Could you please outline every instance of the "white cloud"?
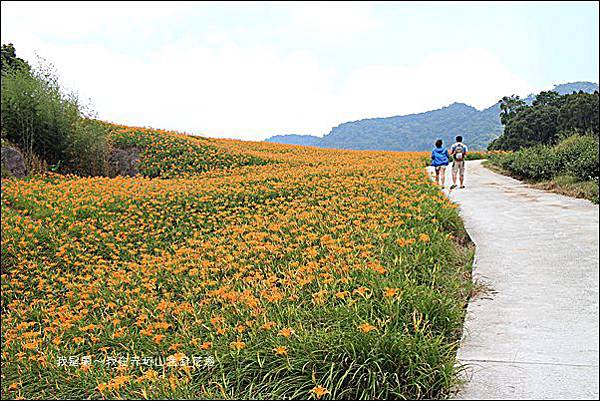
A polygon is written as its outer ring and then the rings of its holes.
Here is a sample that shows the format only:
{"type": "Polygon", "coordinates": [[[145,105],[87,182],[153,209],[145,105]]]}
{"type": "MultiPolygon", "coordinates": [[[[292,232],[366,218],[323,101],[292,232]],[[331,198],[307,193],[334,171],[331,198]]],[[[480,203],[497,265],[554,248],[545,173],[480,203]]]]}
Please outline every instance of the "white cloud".
{"type": "Polygon", "coordinates": [[[308,129],[316,133],[322,127],[311,121],[321,113],[317,108],[328,93],[330,74],[319,66],[318,61],[309,53],[300,51],[282,55],[267,47],[248,50],[231,43],[218,49],[167,47],[161,48],[143,58],[120,54],[100,46],[88,45],[74,45],[63,47],[43,46],[53,57],[65,85],[70,88],[77,88],[82,97],[92,97],[100,117],[119,122],[204,132],[208,135],[261,138],[280,132],[302,132],[308,129]]]}
{"type": "MultiPolygon", "coordinates": [[[[70,27],[62,26],[74,17],[53,10],[54,23],[50,25],[37,13],[30,18],[15,18],[5,26],[5,7],[3,2],[2,42],[14,41],[20,56],[31,59],[34,49],[55,64],[66,86],[78,90],[83,98],[92,98],[100,118],[125,124],[143,125],[201,133],[208,136],[224,136],[245,139],[262,139],[273,134],[294,133],[324,135],[333,127],[345,121],[426,111],[458,100],[481,108],[491,105],[503,95],[513,93],[526,94],[532,91],[528,84],[510,71],[488,50],[470,49],[453,53],[432,54],[412,69],[396,65],[369,65],[367,59],[362,66],[342,75],[339,68],[330,68],[310,50],[277,48],[267,43],[242,46],[226,34],[215,32],[207,34],[211,41],[200,44],[186,37],[159,47],[149,47],[142,52],[119,52],[102,40],[93,38],[92,31],[123,38],[147,28],[162,15],[149,7],[143,16],[128,21],[128,11],[112,19],[105,9],[98,20],[91,18],[70,27]],[[90,38],[78,42],[59,41],[46,37],[51,34],[79,37],[85,31],[90,38]],[[106,19],[113,21],[116,30],[111,33],[104,32],[106,19]]],[[[341,32],[347,35],[358,35],[364,29],[373,29],[373,16],[358,6],[342,12],[342,18],[332,18],[328,13],[340,14],[340,8],[321,10],[292,6],[297,11],[291,14],[297,28],[301,26],[319,36],[333,38],[341,32]],[[323,18],[310,19],[316,13],[323,18]]]]}
{"type": "Polygon", "coordinates": [[[430,56],[413,68],[406,68],[390,65],[369,65],[354,71],[346,83],[342,99],[357,99],[348,103],[356,105],[347,108],[357,115],[361,113],[366,116],[381,116],[420,112],[443,106],[453,102],[463,102],[478,108],[486,108],[496,102],[501,96],[518,92],[522,94],[529,93],[532,89],[524,80],[512,73],[491,53],[482,49],[468,49],[459,52],[435,54],[430,56]]]}
{"type": "Polygon", "coordinates": [[[291,21],[290,30],[296,30],[308,35],[317,37],[321,40],[333,40],[348,39],[355,35],[374,29],[377,25],[373,12],[372,6],[367,4],[340,4],[340,2],[328,3],[317,3],[299,4],[286,7],[291,17],[291,21]]]}

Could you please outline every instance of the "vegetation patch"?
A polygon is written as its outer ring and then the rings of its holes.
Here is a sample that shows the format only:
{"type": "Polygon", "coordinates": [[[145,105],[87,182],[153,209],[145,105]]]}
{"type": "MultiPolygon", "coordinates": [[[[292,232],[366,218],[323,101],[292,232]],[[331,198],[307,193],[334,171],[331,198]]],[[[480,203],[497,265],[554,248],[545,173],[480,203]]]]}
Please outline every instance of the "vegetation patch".
{"type": "MultiPolygon", "coordinates": [[[[427,177],[420,153],[338,151],[262,143],[246,143],[248,157],[240,156],[225,168],[199,172],[182,170],[172,179],[83,177],[48,174],[4,182],[2,201],[2,392],[4,398],[198,398],[202,399],[307,398],[440,398],[446,396],[456,377],[455,357],[461,334],[466,302],[471,291],[470,268],[472,257],[456,208],[427,177]],[[247,163],[255,157],[270,163],[247,163]]],[[[209,159],[219,164],[221,155],[243,155],[244,142],[186,138],[174,133],[122,128],[123,139],[150,148],[144,170],[164,178],[166,169],[200,150],[194,144],[219,150],[209,159]]]]}
{"type": "Polygon", "coordinates": [[[566,195],[584,198],[598,204],[599,158],[598,139],[591,136],[581,136],[573,135],[556,146],[547,146],[541,145],[529,148],[524,148],[515,152],[498,153],[490,158],[491,165],[501,172],[526,181],[542,189],[547,189],[566,195]]]}
{"type": "Polygon", "coordinates": [[[582,92],[563,95],[551,91],[540,93],[530,105],[515,96],[503,98],[501,102],[501,120],[505,127],[504,133],[491,144],[488,148],[501,151],[490,157],[490,167],[520,179],[525,180],[536,187],[550,190],[566,195],[585,198],[598,204],[598,185],[600,173],[599,160],[599,124],[598,91],[591,93],[582,92]]]}
{"type": "Polygon", "coordinates": [[[135,127],[113,126],[110,138],[113,147],[124,149],[130,148],[141,149],[139,167],[140,173],[148,177],[156,177],[167,178],[188,176],[202,172],[219,169],[230,169],[242,166],[267,164],[268,162],[258,157],[242,153],[232,153],[213,145],[213,143],[205,138],[192,136],[169,131],[135,127]]]}
{"type": "Polygon", "coordinates": [[[57,74],[52,65],[41,61],[36,68],[32,68],[22,60],[14,58],[14,48],[12,58],[7,56],[7,46],[3,45],[1,113],[2,117],[2,137],[18,147],[31,162],[31,168],[35,170],[37,161],[41,161],[56,170],[83,175],[100,175],[105,173],[105,161],[109,150],[108,133],[105,125],[91,119],[93,112],[80,102],[76,94],[63,88],[58,81],[57,74]],[[11,62],[5,62],[6,55],[11,62]]]}
{"type": "Polygon", "coordinates": [[[503,152],[495,151],[469,151],[464,159],[468,161],[471,160],[483,160],[488,159],[494,155],[503,152]]]}
{"type": "Polygon", "coordinates": [[[504,97],[500,103],[500,120],[505,127],[503,134],[489,144],[488,150],[496,150],[513,151],[525,148],[543,145],[552,147],[571,135],[588,135],[598,138],[600,130],[599,125],[599,94],[597,90],[592,93],[580,92],[562,95],[554,91],[540,92],[530,104],[516,96],[504,97]]]}

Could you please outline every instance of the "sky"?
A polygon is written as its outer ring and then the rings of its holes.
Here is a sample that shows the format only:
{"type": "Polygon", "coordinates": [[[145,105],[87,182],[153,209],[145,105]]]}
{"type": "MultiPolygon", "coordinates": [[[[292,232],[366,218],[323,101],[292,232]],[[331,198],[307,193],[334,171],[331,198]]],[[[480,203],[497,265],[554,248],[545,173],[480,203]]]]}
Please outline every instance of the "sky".
{"type": "Polygon", "coordinates": [[[38,55],[54,65],[64,86],[75,91],[96,110],[98,118],[128,125],[172,129],[206,136],[259,140],[278,134],[308,134],[322,136],[342,122],[422,112],[461,102],[483,109],[492,105],[502,96],[516,94],[523,96],[552,88],[555,84],[577,81],[599,82],[599,7],[597,2],[476,3],[472,2],[444,3],[409,2],[361,3],[252,3],[155,3],[37,3],[1,1],[1,43],[14,43],[18,55],[35,65],[38,55]]]}

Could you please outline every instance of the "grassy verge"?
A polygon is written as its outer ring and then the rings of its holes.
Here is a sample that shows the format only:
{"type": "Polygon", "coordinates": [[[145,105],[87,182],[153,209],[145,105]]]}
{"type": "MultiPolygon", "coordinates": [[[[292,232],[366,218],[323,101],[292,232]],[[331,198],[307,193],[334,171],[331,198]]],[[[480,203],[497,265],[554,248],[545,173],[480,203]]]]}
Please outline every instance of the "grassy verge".
{"type": "Polygon", "coordinates": [[[542,181],[531,185],[534,186],[533,187],[546,190],[573,197],[587,199],[597,204],[599,203],[599,187],[597,181],[578,181],[576,177],[566,175],[558,176],[549,181],[542,181]]]}
{"type": "Polygon", "coordinates": [[[548,180],[538,180],[528,179],[512,172],[490,161],[487,161],[482,164],[489,169],[500,174],[506,175],[523,181],[534,188],[541,189],[572,197],[586,199],[596,204],[599,204],[599,187],[598,182],[594,180],[582,181],[571,175],[560,175],[548,180]]]}

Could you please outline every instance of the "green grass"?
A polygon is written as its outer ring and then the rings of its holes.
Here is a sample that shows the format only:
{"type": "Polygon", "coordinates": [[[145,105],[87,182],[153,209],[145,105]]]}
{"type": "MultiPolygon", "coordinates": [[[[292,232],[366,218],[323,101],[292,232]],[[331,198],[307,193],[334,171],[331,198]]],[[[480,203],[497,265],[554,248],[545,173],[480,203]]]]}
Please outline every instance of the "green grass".
{"type": "Polygon", "coordinates": [[[548,190],[564,195],[573,197],[586,199],[591,201],[597,205],[599,202],[599,186],[597,181],[589,180],[591,181],[579,181],[576,177],[567,175],[556,176],[553,180],[547,181],[540,181],[531,185],[537,188],[548,190]]]}

